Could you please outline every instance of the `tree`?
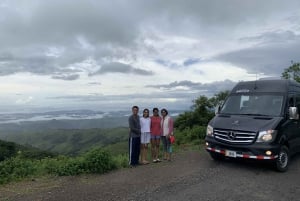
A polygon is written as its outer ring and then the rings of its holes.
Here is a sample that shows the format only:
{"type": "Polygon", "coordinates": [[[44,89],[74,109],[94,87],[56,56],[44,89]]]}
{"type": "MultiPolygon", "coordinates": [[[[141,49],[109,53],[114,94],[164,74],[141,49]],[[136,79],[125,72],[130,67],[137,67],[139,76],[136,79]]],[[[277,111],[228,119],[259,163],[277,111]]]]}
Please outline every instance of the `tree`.
{"type": "Polygon", "coordinates": [[[213,95],[215,96],[211,98],[210,101],[213,105],[215,107],[219,105],[222,105],[229,94],[231,92],[228,90],[224,91],[222,91],[217,94],[213,95]]]}
{"type": "Polygon", "coordinates": [[[207,98],[206,96],[201,96],[193,101],[193,104],[191,108],[192,110],[180,115],[176,119],[175,123],[175,127],[179,129],[179,130],[183,130],[185,128],[192,128],[195,126],[206,126],[211,118],[214,116],[214,107],[215,107],[222,104],[229,93],[229,91],[223,91],[216,94],[211,98],[207,98]]]}
{"type": "Polygon", "coordinates": [[[298,82],[300,82],[300,63],[292,63],[292,65],[285,69],[284,68],[284,72],[282,74],[282,78],[287,79],[292,79],[298,82]]]}

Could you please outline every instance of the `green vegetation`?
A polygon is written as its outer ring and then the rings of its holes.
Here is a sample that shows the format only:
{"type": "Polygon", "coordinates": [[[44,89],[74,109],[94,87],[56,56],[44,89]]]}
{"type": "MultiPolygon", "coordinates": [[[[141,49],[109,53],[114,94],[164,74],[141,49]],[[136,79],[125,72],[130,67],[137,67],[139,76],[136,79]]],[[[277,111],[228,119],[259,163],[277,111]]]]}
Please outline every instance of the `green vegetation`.
{"type": "Polygon", "coordinates": [[[13,142],[8,142],[0,140],[0,161],[2,161],[8,158],[14,157],[18,156],[22,158],[35,159],[39,159],[47,157],[53,157],[57,155],[51,152],[41,150],[33,147],[29,145],[28,146],[24,146],[17,144],[13,142]]]}
{"type": "Polygon", "coordinates": [[[127,153],[128,145],[128,128],[116,128],[112,129],[98,129],[68,130],[58,130],[48,131],[44,133],[34,133],[27,136],[23,134],[21,135],[14,135],[16,141],[21,141],[27,138],[31,140],[32,144],[38,145],[41,149],[43,148],[51,151],[45,151],[29,146],[23,146],[12,142],[8,142],[0,140],[0,184],[4,184],[13,181],[18,181],[26,178],[37,177],[45,175],[51,175],[64,176],[93,173],[104,173],[117,168],[128,167],[128,157],[127,153]],[[61,155],[52,153],[53,150],[61,155]]]}
{"type": "Polygon", "coordinates": [[[282,78],[287,79],[292,79],[298,82],[300,82],[300,63],[293,63],[293,62],[292,60],[292,65],[285,69],[284,68],[284,72],[282,74],[282,78]]]}
{"type": "Polygon", "coordinates": [[[176,145],[198,145],[202,143],[205,137],[206,133],[206,127],[209,121],[214,115],[214,108],[217,106],[222,104],[229,93],[229,91],[224,91],[217,94],[210,98],[208,98],[205,96],[201,96],[193,101],[192,110],[180,115],[176,119],[174,124],[176,131],[175,130],[176,136],[176,145]]]}
{"type": "Polygon", "coordinates": [[[128,138],[128,127],[120,127],[118,128],[113,128],[101,129],[97,128],[91,129],[64,129],[46,130],[37,132],[23,133],[12,134],[5,136],[5,139],[21,144],[29,144],[34,147],[51,152],[71,156],[76,156],[89,150],[93,148],[104,147],[108,145],[117,144],[120,142],[125,142],[128,138]]]}
{"type": "MultiPolygon", "coordinates": [[[[95,173],[104,173],[116,169],[128,166],[128,128],[124,127],[119,128],[97,129],[69,129],[47,130],[43,132],[39,132],[19,135],[10,135],[11,140],[17,142],[31,144],[31,146],[23,146],[10,142],[0,141],[0,184],[4,184],[13,181],[18,181],[23,179],[48,175],[64,176],[95,173]],[[41,150],[31,147],[32,146],[40,148],[41,150]]],[[[193,147],[201,145],[205,136],[207,123],[214,115],[214,107],[223,103],[229,92],[225,91],[218,94],[211,98],[201,96],[193,102],[191,110],[180,115],[174,120],[176,141],[174,145],[175,152],[179,150],[183,147],[193,147]]]]}
{"type": "Polygon", "coordinates": [[[108,152],[100,148],[96,149],[93,149],[79,156],[75,157],[59,156],[54,158],[34,159],[23,158],[20,156],[12,157],[1,162],[0,163],[0,184],[4,184],[13,181],[18,181],[30,177],[36,177],[46,175],[51,175],[64,176],[84,174],[91,173],[104,173],[112,170],[117,168],[126,167],[127,165],[127,157],[118,156],[114,157],[108,152]]]}

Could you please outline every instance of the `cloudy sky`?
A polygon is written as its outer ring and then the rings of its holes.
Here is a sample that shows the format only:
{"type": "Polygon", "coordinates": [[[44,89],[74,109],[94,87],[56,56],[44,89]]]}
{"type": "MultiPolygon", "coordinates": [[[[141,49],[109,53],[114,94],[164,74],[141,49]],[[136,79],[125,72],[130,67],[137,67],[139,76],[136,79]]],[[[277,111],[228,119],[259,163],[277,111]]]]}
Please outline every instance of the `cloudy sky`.
{"type": "Polygon", "coordinates": [[[150,0],[42,0],[0,0],[0,108],[1,112],[73,109],[115,110],[131,108],[134,104],[144,107],[190,108],[192,100],[202,95],[210,96],[223,90],[230,89],[237,81],[268,77],[278,77],[292,62],[300,62],[300,0],[270,0],[266,1],[256,0],[150,0]]]}

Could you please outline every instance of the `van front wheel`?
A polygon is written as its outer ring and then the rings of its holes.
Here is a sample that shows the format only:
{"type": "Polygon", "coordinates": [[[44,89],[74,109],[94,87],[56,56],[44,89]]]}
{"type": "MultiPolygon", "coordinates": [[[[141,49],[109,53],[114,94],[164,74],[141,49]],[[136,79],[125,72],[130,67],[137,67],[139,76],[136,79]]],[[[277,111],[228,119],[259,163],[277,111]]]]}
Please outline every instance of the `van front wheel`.
{"type": "Polygon", "coordinates": [[[278,159],[277,157],[275,164],[277,171],[281,172],[285,172],[288,168],[289,160],[289,151],[287,147],[286,146],[282,146],[280,149],[280,151],[278,155],[278,159]]]}

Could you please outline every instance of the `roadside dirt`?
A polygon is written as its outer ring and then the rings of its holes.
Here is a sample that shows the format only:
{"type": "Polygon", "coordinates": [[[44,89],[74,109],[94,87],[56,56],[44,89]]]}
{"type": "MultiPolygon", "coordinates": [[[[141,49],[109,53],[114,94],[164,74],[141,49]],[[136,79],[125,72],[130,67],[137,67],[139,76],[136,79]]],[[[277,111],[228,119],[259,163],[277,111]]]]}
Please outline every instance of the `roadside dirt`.
{"type": "Polygon", "coordinates": [[[151,163],[147,165],[143,165],[133,168],[127,168],[115,171],[102,175],[85,175],[73,177],[41,178],[7,185],[0,187],[0,200],[45,201],[56,200],[70,200],[74,201],[95,200],[129,200],[134,197],[136,197],[136,194],[143,191],[151,191],[160,187],[163,183],[167,183],[179,177],[183,177],[188,174],[190,174],[198,168],[201,162],[201,152],[199,151],[182,151],[184,152],[174,154],[172,162],[164,161],[157,163],[151,163]]]}
{"type": "Polygon", "coordinates": [[[85,175],[73,177],[64,177],[39,179],[12,184],[0,187],[0,200],[9,201],[59,201],[63,200],[74,201],[130,201],[180,201],[184,200],[195,201],[201,200],[206,201],[288,201],[299,200],[300,194],[300,155],[293,158],[288,171],[284,173],[278,173],[268,164],[255,161],[225,160],[220,162],[212,160],[207,152],[202,149],[191,151],[184,151],[175,154],[174,160],[170,162],[152,163],[148,165],[139,166],[135,168],[128,168],[119,170],[102,175],[85,175]]]}

